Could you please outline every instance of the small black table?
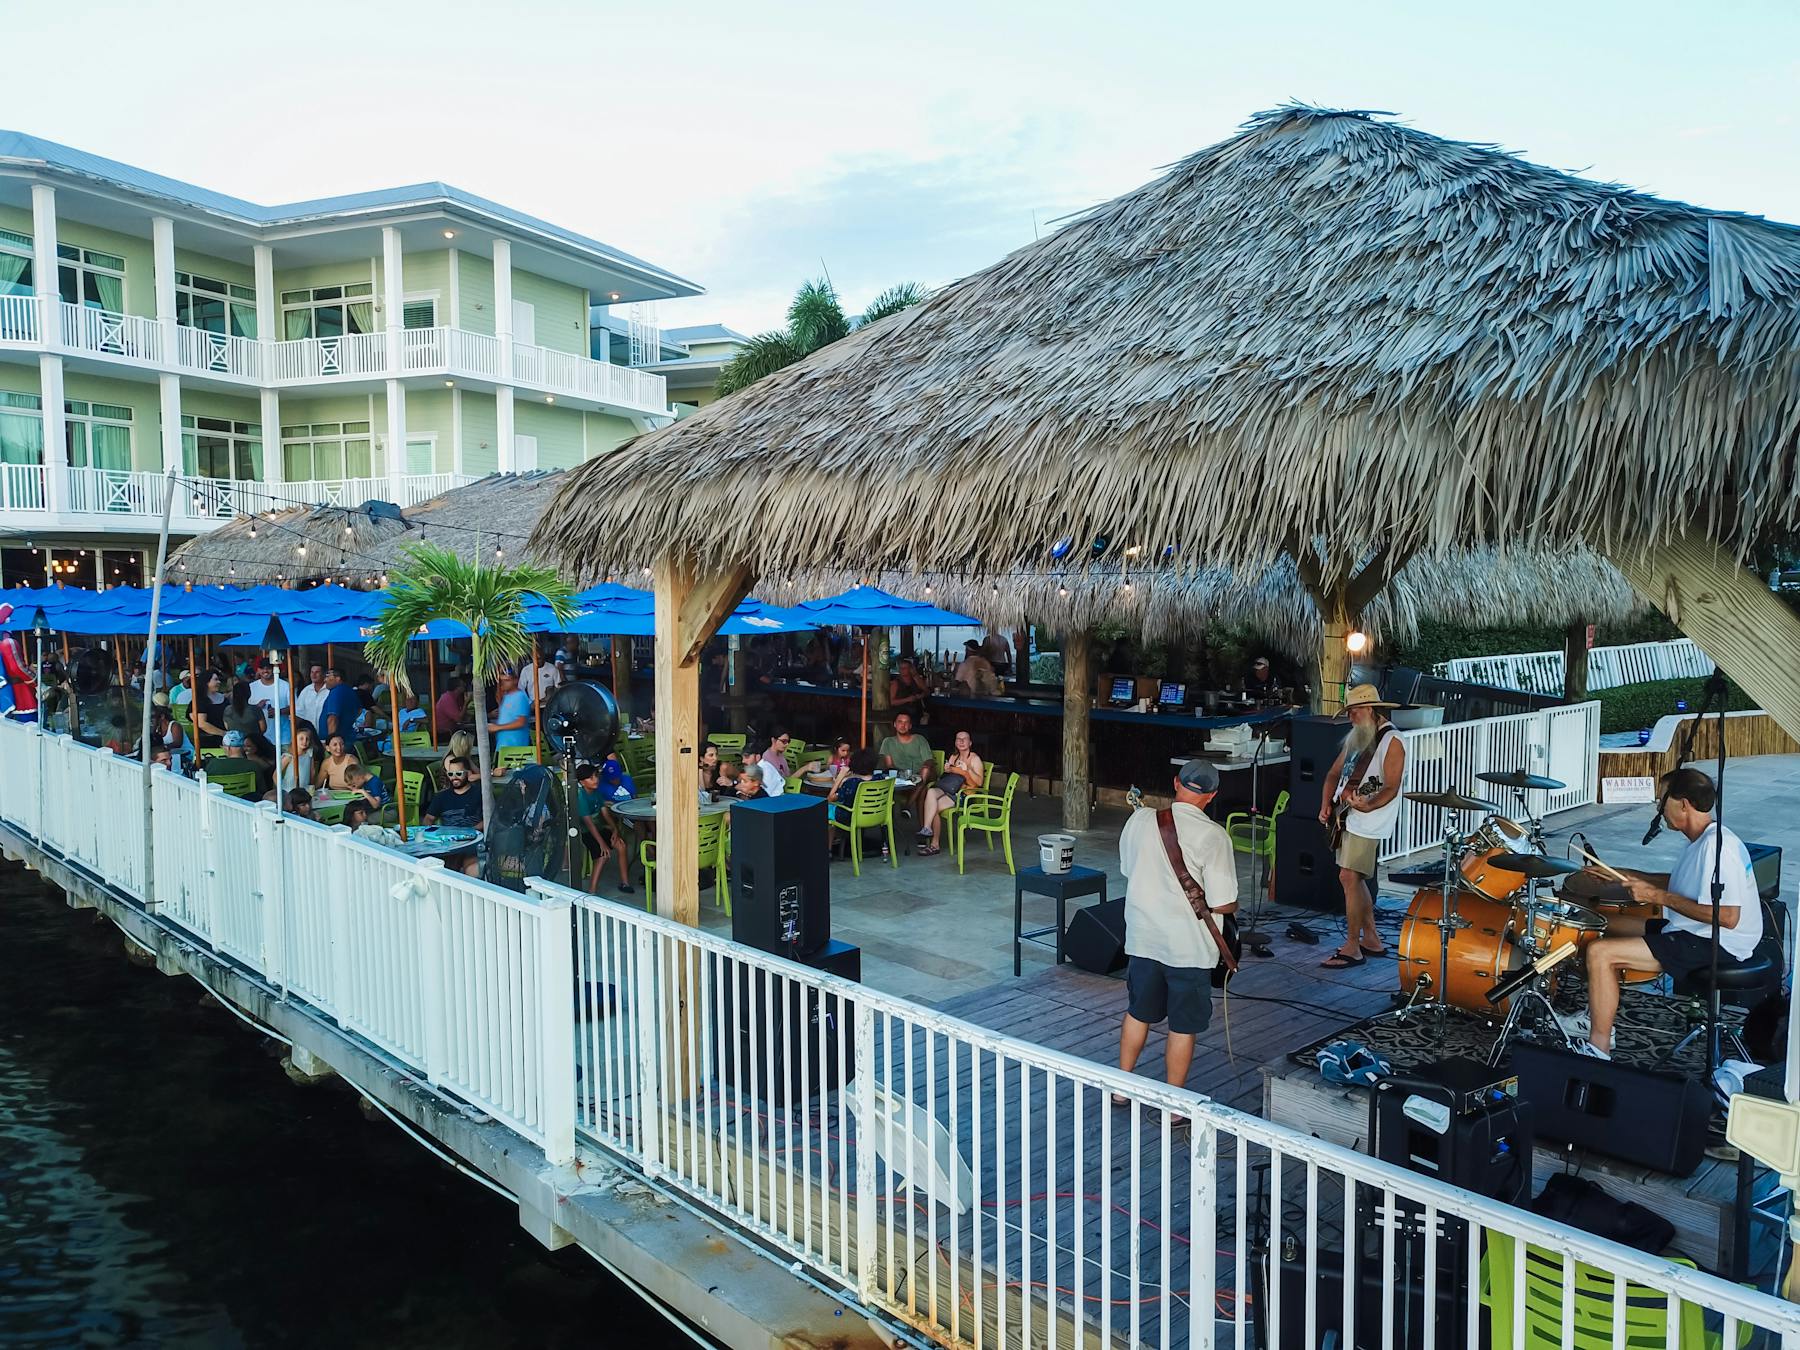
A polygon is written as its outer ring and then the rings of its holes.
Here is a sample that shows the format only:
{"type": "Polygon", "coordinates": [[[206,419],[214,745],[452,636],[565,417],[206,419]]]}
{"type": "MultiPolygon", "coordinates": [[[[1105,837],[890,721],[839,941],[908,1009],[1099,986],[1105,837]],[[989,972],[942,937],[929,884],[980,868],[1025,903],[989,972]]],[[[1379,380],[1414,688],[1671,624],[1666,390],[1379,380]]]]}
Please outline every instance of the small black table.
{"type": "Polygon", "coordinates": [[[1026,941],[1040,942],[1045,935],[1055,933],[1054,947],[1058,966],[1064,961],[1064,936],[1066,929],[1066,902],[1070,896],[1092,894],[1102,901],[1106,898],[1106,872],[1078,865],[1063,873],[1046,873],[1039,865],[1020,869],[1015,876],[1015,914],[1014,977],[1021,975],[1021,942],[1026,941]],[[1022,902],[1026,892],[1054,897],[1057,904],[1057,921],[1053,927],[1042,927],[1027,931],[1022,929],[1022,902]]]}

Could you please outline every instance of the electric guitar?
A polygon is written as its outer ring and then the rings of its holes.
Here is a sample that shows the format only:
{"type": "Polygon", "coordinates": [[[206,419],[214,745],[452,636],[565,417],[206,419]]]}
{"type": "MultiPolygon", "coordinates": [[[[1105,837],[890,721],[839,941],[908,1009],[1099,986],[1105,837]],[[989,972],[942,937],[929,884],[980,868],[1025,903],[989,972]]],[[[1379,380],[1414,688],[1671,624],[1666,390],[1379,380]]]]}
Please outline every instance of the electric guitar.
{"type": "Polygon", "coordinates": [[[1347,819],[1352,809],[1350,802],[1355,799],[1366,800],[1377,794],[1383,785],[1377,775],[1366,780],[1352,794],[1345,794],[1335,801],[1333,809],[1327,822],[1328,848],[1332,853],[1337,850],[1345,831],[1347,819]]]}

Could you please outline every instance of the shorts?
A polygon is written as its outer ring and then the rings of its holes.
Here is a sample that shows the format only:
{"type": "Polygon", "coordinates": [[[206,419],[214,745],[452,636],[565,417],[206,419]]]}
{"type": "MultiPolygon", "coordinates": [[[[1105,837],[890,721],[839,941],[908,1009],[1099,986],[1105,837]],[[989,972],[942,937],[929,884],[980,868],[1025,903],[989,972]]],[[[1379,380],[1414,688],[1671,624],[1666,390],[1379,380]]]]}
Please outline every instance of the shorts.
{"type": "Polygon", "coordinates": [[[1376,874],[1380,841],[1374,838],[1357,835],[1346,830],[1341,837],[1335,856],[1340,867],[1357,873],[1364,877],[1373,878],[1376,874]]]}
{"type": "MultiPolygon", "coordinates": [[[[1679,986],[1695,972],[1710,969],[1712,945],[1710,937],[1683,930],[1669,930],[1665,917],[1646,920],[1644,940],[1652,955],[1664,972],[1679,986]]],[[[1723,971],[1741,963],[1740,959],[1720,948],[1720,966],[1723,971]]]]}
{"type": "Polygon", "coordinates": [[[1128,1012],[1137,1020],[1152,1026],[1167,1019],[1170,1034],[1199,1034],[1209,1026],[1212,1006],[1211,972],[1209,968],[1168,966],[1154,959],[1134,955],[1128,958],[1127,980],[1128,1012]]]}

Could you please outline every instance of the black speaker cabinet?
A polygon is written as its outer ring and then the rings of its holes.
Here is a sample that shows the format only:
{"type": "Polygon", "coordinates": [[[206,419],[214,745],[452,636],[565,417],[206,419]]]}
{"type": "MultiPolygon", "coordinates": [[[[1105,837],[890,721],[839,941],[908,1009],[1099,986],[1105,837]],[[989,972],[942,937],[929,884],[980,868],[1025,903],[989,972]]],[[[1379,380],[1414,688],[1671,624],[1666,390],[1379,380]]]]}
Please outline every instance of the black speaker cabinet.
{"type": "MultiPolygon", "coordinates": [[[[744,1089],[755,1099],[777,1106],[807,1100],[836,1089],[854,1078],[854,1001],[835,991],[824,991],[733,963],[733,975],[714,975],[715,1024],[725,1031],[716,1041],[716,1073],[721,1082],[744,1089]]],[[[832,940],[804,963],[825,972],[860,983],[860,947],[832,940]]]]}
{"type": "Polygon", "coordinates": [[[1570,1051],[1515,1041],[1510,1051],[1520,1098],[1530,1103],[1538,1136],[1580,1146],[1619,1160],[1680,1176],[1689,1176],[1703,1160],[1711,1102],[1709,1088],[1699,1076],[1661,1072],[1580,1055],[1570,1051]]]}
{"type": "Polygon", "coordinates": [[[826,804],[822,798],[792,794],[737,803],[731,807],[731,882],[733,894],[733,937],[738,943],[799,960],[823,949],[830,942],[830,889],[826,804]]]}
{"type": "MultiPolygon", "coordinates": [[[[1274,1263],[1280,1303],[1279,1336],[1271,1341],[1273,1291],[1257,1290],[1252,1309],[1260,1343],[1284,1350],[1316,1350],[1324,1346],[1353,1347],[1357,1350],[1415,1350],[1426,1345],[1426,1319],[1433,1320],[1433,1343],[1439,1347],[1465,1346],[1467,1319],[1467,1225],[1463,1221],[1440,1217],[1436,1288],[1425,1288],[1423,1236],[1396,1240],[1392,1281],[1394,1317],[1392,1339],[1384,1338],[1383,1301],[1390,1284],[1377,1244],[1374,1259],[1358,1254],[1354,1335],[1346,1339],[1341,1333],[1343,1318],[1344,1257],[1342,1251],[1321,1249],[1314,1258],[1315,1340],[1306,1339],[1307,1250],[1300,1242],[1283,1242],[1265,1259],[1274,1263]]],[[[1259,1282],[1267,1286],[1267,1275],[1258,1271],[1259,1282]]]]}
{"type": "Polygon", "coordinates": [[[1125,900],[1121,898],[1103,901],[1075,910],[1070,917],[1064,939],[1064,953],[1076,966],[1091,973],[1110,974],[1124,969],[1127,963],[1126,948],[1125,900]]]}
{"type": "Polygon", "coordinates": [[[1303,818],[1315,819],[1324,800],[1327,786],[1324,781],[1349,729],[1348,720],[1317,716],[1296,716],[1291,719],[1289,735],[1289,804],[1283,819],[1283,829],[1296,814],[1303,818]]]}
{"type": "Polygon", "coordinates": [[[1323,912],[1343,912],[1344,900],[1334,856],[1328,845],[1326,828],[1318,822],[1316,801],[1310,812],[1297,811],[1291,799],[1289,809],[1282,815],[1277,829],[1274,880],[1274,899],[1277,904],[1297,906],[1323,912]]]}

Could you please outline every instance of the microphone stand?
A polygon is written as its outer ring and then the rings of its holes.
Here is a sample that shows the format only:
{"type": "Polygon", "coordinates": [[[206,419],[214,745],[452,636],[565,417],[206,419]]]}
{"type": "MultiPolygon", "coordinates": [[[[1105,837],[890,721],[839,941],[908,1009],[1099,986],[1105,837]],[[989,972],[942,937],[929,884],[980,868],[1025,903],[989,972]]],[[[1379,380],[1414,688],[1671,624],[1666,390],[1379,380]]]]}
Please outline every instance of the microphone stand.
{"type": "Polygon", "coordinates": [[[1263,957],[1272,956],[1268,935],[1257,927],[1265,899],[1262,881],[1262,862],[1268,822],[1260,810],[1259,783],[1260,758],[1266,748],[1269,732],[1266,726],[1257,734],[1257,744],[1252,756],[1251,835],[1257,846],[1253,852],[1252,875],[1253,900],[1248,924],[1239,930],[1241,948],[1263,957]]]}
{"type": "MultiPolygon", "coordinates": [[[[1722,872],[1724,819],[1723,804],[1725,771],[1728,697],[1726,679],[1721,669],[1717,665],[1707,684],[1707,698],[1717,700],[1717,730],[1718,738],[1715,795],[1713,818],[1715,840],[1713,868],[1710,890],[1712,905],[1707,1041],[1707,1082],[1710,1089],[1721,1060],[1719,1013],[1720,1003],[1717,990],[1721,945],[1720,907],[1724,890],[1722,872]]],[[[1704,717],[1704,712],[1694,721],[1696,729],[1704,717]]],[[[1760,904],[1759,896],[1754,902],[1760,904]]]]}

